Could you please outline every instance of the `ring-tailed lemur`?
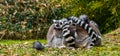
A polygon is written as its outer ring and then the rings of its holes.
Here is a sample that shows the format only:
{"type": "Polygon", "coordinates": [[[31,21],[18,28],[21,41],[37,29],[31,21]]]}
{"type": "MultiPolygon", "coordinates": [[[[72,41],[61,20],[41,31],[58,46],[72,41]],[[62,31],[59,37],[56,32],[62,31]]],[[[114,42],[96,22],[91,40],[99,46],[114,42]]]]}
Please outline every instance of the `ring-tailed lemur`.
{"type": "MultiPolygon", "coordinates": [[[[56,23],[57,24],[61,24],[60,23],[54,22],[55,23],[51,25],[48,30],[47,34],[46,38],[47,36],[47,42],[48,42],[47,46],[50,47],[56,47],[60,48],[58,47],[63,46],[63,42],[62,44],[63,41],[63,38],[60,37],[62,37],[61,33],[62,35],[62,30],[60,28],[56,28],[56,23]]],[[[57,25],[58,26],[60,25],[57,25]]]]}
{"type": "Polygon", "coordinates": [[[88,32],[90,42],[85,44],[89,45],[88,46],[88,48],[89,48],[94,45],[96,44],[94,43],[96,39],[96,38],[100,38],[101,40],[101,36],[97,34],[89,24],[90,23],[87,23],[83,20],[77,18],[77,17],[72,16],[67,19],[71,21],[72,21],[73,24],[76,24],[80,26],[87,31],[87,34],[88,32]]]}
{"type": "MultiPolygon", "coordinates": [[[[64,39],[62,38],[60,38],[60,37],[62,30],[62,24],[64,24],[64,22],[68,21],[65,19],[61,19],[63,20],[53,20],[54,24],[50,27],[47,35],[48,43],[52,43],[48,45],[54,46],[58,46],[59,47],[64,41],[60,39],[64,39]],[[54,25],[54,26],[53,27],[53,25],[54,25]],[[56,31],[56,29],[57,29],[57,30],[56,31]],[[53,36],[54,36],[54,37],[53,38],[53,36]],[[58,36],[59,36],[59,37],[58,38],[58,36]]],[[[78,37],[77,37],[76,41],[77,39],[76,43],[77,41],[77,45],[79,45],[79,42],[86,42],[84,41],[80,41],[84,39],[84,37],[88,35],[84,29],[81,28],[83,27],[78,26],[76,30],[78,31],[76,31],[77,33],[78,37]]],[[[90,23],[90,25],[92,28],[94,28],[95,31],[100,31],[95,29],[98,29],[96,27],[92,27],[93,26],[95,25],[90,23]]],[[[75,31],[72,29],[75,29],[75,27],[72,27],[70,26],[71,29],[69,30],[74,33],[75,31]]],[[[102,43],[100,42],[102,41],[98,42],[99,43],[102,43]]],[[[86,19],[85,17],[84,19],[86,19]]],[[[69,27],[68,26],[68,28],[69,28],[69,27]]],[[[74,41],[73,40],[73,42],[74,42],[74,41]]],[[[81,44],[80,43],[80,45],[81,45],[81,44]]],[[[99,45],[100,44],[98,44],[98,45],[99,45]]]]}
{"type": "Polygon", "coordinates": [[[65,42],[64,38],[62,38],[62,26],[63,22],[66,22],[66,19],[63,19],[59,20],[53,20],[53,23],[50,27],[47,33],[47,37],[46,35],[48,43],[47,46],[50,47],[55,47],[62,48],[66,46],[64,44],[65,42]]]}
{"type": "Polygon", "coordinates": [[[74,33],[71,32],[71,30],[70,30],[70,24],[71,24],[71,22],[67,21],[67,19],[63,19],[63,20],[54,20],[54,22],[57,22],[55,23],[56,24],[56,28],[60,29],[61,28],[62,29],[62,36],[64,38],[64,44],[65,44],[65,46],[67,46],[67,47],[75,47],[75,37],[74,37],[74,33]],[[56,24],[56,23],[60,23],[60,24],[56,24]],[[59,26],[58,26],[59,25],[59,26]]]}
{"type": "MultiPolygon", "coordinates": [[[[84,15],[80,15],[79,18],[80,19],[85,21],[88,22],[88,23],[93,29],[96,33],[97,34],[100,36],[101,36],[101,33],[100,33],[98,24],[94,21],[92,20],[88,20],[90,19],[86,16],[88,15],[83,14],[84,15]]],[[[100,38],[96,38],[96,40],[94,42],[95,46],[98,46],[102,44],[101,41],[103,40],[100,38]]]]}

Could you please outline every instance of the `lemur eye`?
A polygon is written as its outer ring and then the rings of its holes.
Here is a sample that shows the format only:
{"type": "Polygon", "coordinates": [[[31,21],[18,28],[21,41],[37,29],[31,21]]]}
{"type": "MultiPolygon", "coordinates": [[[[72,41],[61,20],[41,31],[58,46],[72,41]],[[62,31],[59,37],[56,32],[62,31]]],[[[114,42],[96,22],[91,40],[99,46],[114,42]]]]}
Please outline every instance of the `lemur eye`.
{"type": "Polygon", "coordinates": [[[60,25],[62,25],[62,22],[60,22],[60,25]]]}

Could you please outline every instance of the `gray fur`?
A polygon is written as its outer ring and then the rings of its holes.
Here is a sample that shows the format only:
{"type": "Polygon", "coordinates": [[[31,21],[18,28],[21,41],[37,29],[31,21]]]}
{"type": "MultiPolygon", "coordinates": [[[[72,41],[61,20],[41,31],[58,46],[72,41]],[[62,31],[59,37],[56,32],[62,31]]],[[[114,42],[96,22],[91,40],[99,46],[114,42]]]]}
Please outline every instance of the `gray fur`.
{"type": "MultiPolygon", "coordinates": [[[[92,44],[92,40],[88,38],[89,36],[86,30],[84,29],[80,26],[76,26],[70,25],[70,31],[74,33],[75,33],[76,38],[75,43],[76,41],[75,45],[76,43],[76,47],[82,47],[80,46],[84,47],[89,48],[91,47],[90,44],[92,44]]],[[[58,48],[62,46],[64,46],[65,42],[65,40],[66,39],[62,38],[61,32],[62,34],[62,30],[57,30],[53,28],[56,27],[54,24],[52,24],[48,31],[47,35],[48,45],[51,47],[58,47],[58,48]]],[[[88,22],[89,26],[92,27],[95,32],[96,33],[101,36],[101,34],[99,30],[96,26],[95,24],[88,22]]],[[[96,45],[101,45],[101,38],[98,38],[95,44],[96,45]]],[[[75,22],[77,19],[76,17],[76,19],[75,22]]],[[[65,19],[65,21],[66,21],[66,20],[65,19]]],[[[61,28],[61,27],[60,26],[60,28],[61,28]]],[[[84,28],[85,28],[85,27],[84,26],[84,28]]]]}
{"type": "Polygon", "coordinates": [[[62,31],[60,30],[58,30],[54,29],[55,25],[53,24],[52,24],[49,29],[47,35],[48,46],[51,47],[56,47],[63,46],[63,38],[62,40],[61,35],[62,31]]]}

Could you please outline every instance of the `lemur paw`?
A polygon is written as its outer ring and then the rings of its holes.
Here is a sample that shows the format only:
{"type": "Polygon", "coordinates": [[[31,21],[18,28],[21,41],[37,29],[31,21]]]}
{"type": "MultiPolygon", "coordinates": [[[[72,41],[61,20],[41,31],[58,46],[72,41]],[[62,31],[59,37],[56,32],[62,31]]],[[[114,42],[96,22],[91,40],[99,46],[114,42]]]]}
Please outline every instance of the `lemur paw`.
{"type": "Polygon", "coordinates": [[[57,48],[61,49],[67,47],[63,45],[64,46],[60,46],[57,48]]]}
{"type": "Polygon", "coordinates": [[[66,47],[71,50],[75,50],[75,48],[73,47],[66,47]]]}

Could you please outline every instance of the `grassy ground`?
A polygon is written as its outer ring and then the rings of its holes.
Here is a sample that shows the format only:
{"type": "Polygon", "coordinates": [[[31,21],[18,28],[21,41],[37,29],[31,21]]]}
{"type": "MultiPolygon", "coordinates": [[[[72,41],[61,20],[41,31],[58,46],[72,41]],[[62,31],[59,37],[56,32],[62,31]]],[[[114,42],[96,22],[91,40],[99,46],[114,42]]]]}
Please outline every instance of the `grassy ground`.
{"type": "MultiPolygon", "coordinates": [[[[51,48],[46,48],[42,51],[37,51],[32,48],[32,43],[36,40],[21,40],[23,41],[17,40],[1,40],[0,43],[0,56],[120,56],[120,28],[116,29],[116,30],[104,35],[103,36],[103,45],[98,47],[94,47],[89,50],[87,49],[79,49],[81,48],[74,50],[63,49],[51,48]]],[[[39,42],[46,43],[46,41],[44,40],[38,40],[41,41],[39,42]]]]}

